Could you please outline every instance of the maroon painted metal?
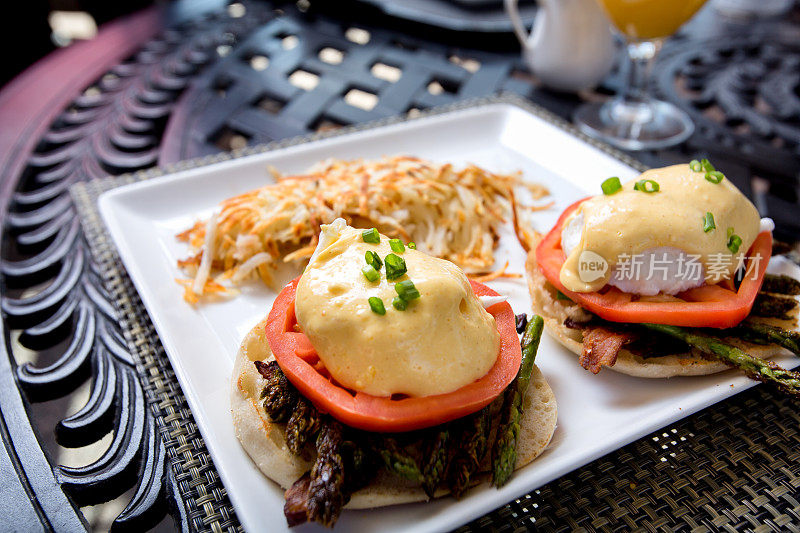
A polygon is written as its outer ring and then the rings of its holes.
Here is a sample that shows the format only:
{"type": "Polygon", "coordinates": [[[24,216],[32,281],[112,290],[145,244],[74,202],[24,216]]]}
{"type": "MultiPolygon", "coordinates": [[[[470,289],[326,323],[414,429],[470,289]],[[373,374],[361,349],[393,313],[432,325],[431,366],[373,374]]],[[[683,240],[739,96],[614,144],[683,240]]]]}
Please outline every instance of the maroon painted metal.
{"type": "Polygon", "coordinates": [[[112,22],[102,27],[96,37],[91,40],[77,42],[63,49],[57,50],[34,64],[15,78],[0,91],[0,173],[2,184],[0,191],[0,218],[4,215],[9,189],[15,185],[13,178],[19,175],[29,155],[51,123],[77,95],[113,66],[123,60],[161,29],[160,14],[158,8],[149,8],[140,12],[112,22]]]}

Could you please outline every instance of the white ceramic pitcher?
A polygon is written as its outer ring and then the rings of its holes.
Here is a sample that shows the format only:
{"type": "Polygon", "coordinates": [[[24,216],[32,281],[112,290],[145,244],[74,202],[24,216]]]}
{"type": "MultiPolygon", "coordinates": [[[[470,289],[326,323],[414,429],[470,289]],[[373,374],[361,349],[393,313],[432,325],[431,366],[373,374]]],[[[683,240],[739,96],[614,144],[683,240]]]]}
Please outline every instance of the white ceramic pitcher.
{"type": "Polygon", "coordinates": [[[539,8],[536,14],[532,31],[528,34],[520,18],[517,6],[518,0],[504,0],[506,9],[523,50],[523,56],[529,68],[545,85],[554,89],[571,92],[595,86],[608,72],[612,65],[615,51],[614,40],[608,20],[595,0],[538,0],[539,8]]]}

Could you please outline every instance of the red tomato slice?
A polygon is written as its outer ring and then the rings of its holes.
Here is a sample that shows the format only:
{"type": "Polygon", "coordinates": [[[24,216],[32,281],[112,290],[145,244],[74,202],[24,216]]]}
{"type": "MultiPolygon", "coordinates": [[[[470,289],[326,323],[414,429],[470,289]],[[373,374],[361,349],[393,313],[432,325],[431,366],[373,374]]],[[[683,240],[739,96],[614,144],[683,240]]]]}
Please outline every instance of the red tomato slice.
{"type": "MultiPolygon", "coordinates": [[[[266,333],[270,347],[279,365],[292,384],[318,408],[350,427],[377,432],[402,432],[433,426],[468,415],[479,410],[495,399],[515,378],[521,363],[521,350],[515,326],[515,319],[511,306],[506,302],[493,305],[487,311],[494,316],[501,339],[500,353],[495,363],[485,376],[450,393],[424,397],[386,398],[348,390],[333,382],[315,369],[318,357],[308,338],[297,330],[294,306],[298,278],[286,286],[277,297],[268,317],[266,333]]],[[[483,284],[470,280],[474,293],[479,296],[499,294],[483,284]]]]}
{"type": "Polygon", "coordinates": [[[615,322],[638,323],[648,322],[676,326],[727,328],[735,326],[748,316],[762,283],[772,250],[772,237],[770,232],[761,232],[756,238],[747,255],[748,258],[759,257],[761,259],[749,261],[744,279],[736,292],[718,285],[706,285],[677,294],[679,301],[668,301],[662,302],[633,300],[633,295],[621,291],[615,287],[607,286],[599,292],[579,293],[567,290],[560,282],[560,271],[566,257],[561,245],[561,232],[565,220],[586,198],[569,206],[562,214],[554,227],[537,246],[536,253],[537,262],[542,273],[552,285],[582,307],[604,319],[615,322]]]}

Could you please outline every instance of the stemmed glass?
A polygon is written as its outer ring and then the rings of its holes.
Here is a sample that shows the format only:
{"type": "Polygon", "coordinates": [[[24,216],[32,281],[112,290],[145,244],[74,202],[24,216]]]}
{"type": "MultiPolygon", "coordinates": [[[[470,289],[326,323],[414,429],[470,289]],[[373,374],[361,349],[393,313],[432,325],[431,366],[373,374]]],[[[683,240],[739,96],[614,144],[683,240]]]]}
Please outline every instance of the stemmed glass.
{"type": "Polygon", "coordinates": [[[648,92],[648,79],[653,62],[665,38],[674,33],[679,27],[693,16],[706,0],[598,0],[608,15],[613,24],[626,40],[627,53],[630,59],[624,86],[618,95],[605,102],[584,104],[575,111],[574,120],[578,127],[586,133],[623,149],[634,150],[657,149],[677,144],[688,138],[695,129],[689,116],[673,104],[652,98],[648,92]]]}

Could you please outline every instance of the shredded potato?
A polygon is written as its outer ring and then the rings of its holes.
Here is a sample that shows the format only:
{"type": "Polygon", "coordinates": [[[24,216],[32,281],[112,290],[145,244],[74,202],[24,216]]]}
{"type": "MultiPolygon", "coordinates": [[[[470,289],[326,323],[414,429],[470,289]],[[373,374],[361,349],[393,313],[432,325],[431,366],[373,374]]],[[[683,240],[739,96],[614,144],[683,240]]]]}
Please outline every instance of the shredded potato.
{"type": "Polygon", "coordinates": [[[209,221],[200,221],[176,237],[190,245],[192,254],[177,263],[192,279],[180,281],[186,289],[185,300],[194,304],[203,295],[224,293],[223,280],[234,284],[258,275],[269,286],[273,281],[273,274],[279,263],[309,260],[317,244],[321,225],[340,217],[355,227],[375,227],[383,234],[417,244],[418,250],[452,261],[473,276],[506,276],[505,267],[492,275],[499,226],[510,216],[516,219],[515,187],[525,187],[534,200],[549,194],[543,186],[523,183],[519,173],[511,175],[495,174],[473,165],[457,170],[451,164],[438,164],[407,156],[398,156],[376,160],[326,160],[315,165],[304,175],[284,176],[272,169],[275,183],[223,201],[209,221]]]}

